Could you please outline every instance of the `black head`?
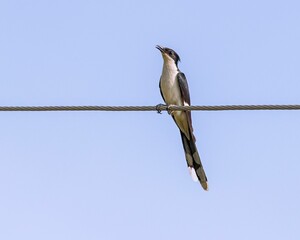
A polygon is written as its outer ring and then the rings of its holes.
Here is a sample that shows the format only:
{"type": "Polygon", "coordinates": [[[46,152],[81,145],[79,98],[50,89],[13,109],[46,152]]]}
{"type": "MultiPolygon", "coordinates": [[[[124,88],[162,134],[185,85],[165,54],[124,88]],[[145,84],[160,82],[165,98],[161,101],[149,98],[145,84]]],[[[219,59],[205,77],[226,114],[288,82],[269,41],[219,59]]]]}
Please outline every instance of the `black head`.
{"type": "Polygon", "coordinates": [[[167,55],[174,60],[174,61],[177,66],[178,61],[180,61],[180,57],[179,56],[175,51],[169,48],[166,48],[165,46],[165,48],[158,45],[157,44],[156,48],[161,51],[162,54],[166,54],[167,55]]]}

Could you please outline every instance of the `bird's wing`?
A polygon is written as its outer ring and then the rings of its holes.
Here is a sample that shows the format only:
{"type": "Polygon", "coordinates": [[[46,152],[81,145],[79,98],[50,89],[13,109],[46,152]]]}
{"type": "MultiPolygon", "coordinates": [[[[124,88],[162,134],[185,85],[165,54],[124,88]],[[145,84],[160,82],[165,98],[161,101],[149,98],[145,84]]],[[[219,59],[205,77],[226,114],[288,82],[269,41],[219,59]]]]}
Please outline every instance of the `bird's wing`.
{"type": "MultiPolygon", "coordinates": [[[[201,184],[203,188],[203,189],[208,190],[207,178],[203,167],[200,158],[195,142],[196,140],[193,134],[192,121],[191,116],[191,112],[186,110],[186,114],[189,127],[189,134],[193,137],[189,138],[183,131],[180,131],[183,145],[185,153],[187,164],[189,168],[191,175],[193,179],[198,179],[201,184]]],[[[177,75],[177,79],[178,81],[182,99],[183,104],[186,105],[190,105],[190,97],[188,85],[187,80],[184,74],[180,72],[177,75]]]]}
{"type": "Polygon", "coordinates": [[[178,81],[182,97],[183,103],[185,103],[189,105],[190,105],[190,97],[188,83],[184,73],[180,72],[179,72],[176,77],[177,77],[177,81],[178,81]]]}
{"type": "Polygon", "coordinates": [[[159,87],[161,95],[164,101],[165,102],[166,102],[164,97],[163,94],[161,86],[161,78],[159,82],[159,87]]]}
{"type": "MultiPolygon", "coordinates": [[[[176,77],[179,84],[180,91],[181,93],[182,101],[183,105],[188,105],[189,107],[191,103],[190,98],[188,83],[184,73],[180,72],[179,72],[176,77]]],[[[191,133],[193,133],[192,121],[191,114],[191,113],[192,112],[188,111],[186,113],[189,126],[191,133]]]]}

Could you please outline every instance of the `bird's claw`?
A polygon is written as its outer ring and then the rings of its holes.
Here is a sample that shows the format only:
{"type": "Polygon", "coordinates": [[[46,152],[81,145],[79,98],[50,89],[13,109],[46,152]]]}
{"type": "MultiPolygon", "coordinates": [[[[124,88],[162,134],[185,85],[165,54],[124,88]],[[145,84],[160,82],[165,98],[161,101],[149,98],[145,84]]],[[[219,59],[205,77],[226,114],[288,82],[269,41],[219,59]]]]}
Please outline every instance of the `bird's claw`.
{"type": "Polygon", "coordinates": [[[161,107],[165,106],[167,105],[162,104],[158,104],[157,106],[156,104],[156,109],[158,114],[161,114],[162,110],[161,107]]]}
{"type": "Polygon", "coordinates": [[[174,106],[176,106],[171,104],[167,106],[167,111],[169,115],[173,115],[174,111],[175,110],[171,110],[170,107],[174,106]]]}

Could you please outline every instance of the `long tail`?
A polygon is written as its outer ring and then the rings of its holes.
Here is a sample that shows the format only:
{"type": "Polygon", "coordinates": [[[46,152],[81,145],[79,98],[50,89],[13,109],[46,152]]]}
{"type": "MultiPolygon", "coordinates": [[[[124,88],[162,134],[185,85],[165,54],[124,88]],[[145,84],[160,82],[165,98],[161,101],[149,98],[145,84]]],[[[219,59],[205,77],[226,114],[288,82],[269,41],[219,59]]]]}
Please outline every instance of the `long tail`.
{"type": "Polygon", "coordinates": [[[208,186],[207,179],[204,169],[202,165],[198,151],[195,143],[195,139],[191,136],[193,136],[192,132],[190,135],[190,140],[188,139],[182,131],[180,131],[184,150],[187,163],[188,166],[191,172],[192,178],[196,173],[196,180],[198,180],[202,186],[204,190],[208,190],[208,186]]]}

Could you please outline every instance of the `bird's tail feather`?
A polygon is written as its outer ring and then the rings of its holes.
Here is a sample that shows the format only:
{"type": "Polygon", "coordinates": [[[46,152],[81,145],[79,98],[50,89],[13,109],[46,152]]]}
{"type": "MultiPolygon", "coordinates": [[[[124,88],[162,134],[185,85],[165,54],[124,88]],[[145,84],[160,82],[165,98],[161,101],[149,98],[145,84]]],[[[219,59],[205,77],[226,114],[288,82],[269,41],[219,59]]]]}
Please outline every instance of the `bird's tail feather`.
{"type": "Polygon", "coordinates": [[[190,140],[188,139],[182,131],[180,131],[184,150],[185,152],[186,161],[191,173],[192,174],[196,173],[198,179],[204,190],[208,190],[208,186],[207,179],[204,169],[202,165],[198,151],[195,143],[195,139],[192,132],[190,132],[190,140]]]}

